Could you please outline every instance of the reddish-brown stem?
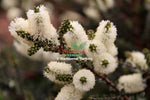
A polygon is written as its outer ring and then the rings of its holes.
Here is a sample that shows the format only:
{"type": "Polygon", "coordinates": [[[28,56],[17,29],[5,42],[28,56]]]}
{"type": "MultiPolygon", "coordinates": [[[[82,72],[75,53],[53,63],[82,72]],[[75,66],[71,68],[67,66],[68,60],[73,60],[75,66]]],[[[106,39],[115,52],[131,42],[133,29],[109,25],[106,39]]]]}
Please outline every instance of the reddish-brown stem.
{"type": "MultiPolygon", "coordinates": [[[[100,76],[102,75],[100,75],[95,71],[93,69],[85,67],[88,69],[92,72],[99,78],[103,80],[113,88],[119,93],[120,93],[120,90],[116,87],[114,83],[107,78],[106,75],[100,76]]],[[[125,95],[121,95],[119,96],[125,99],[123,100],[129,100],[127,96],[125,95]]]]}
{"type": "Polygon", "coordinates": [[[92,72],[99,78],[103,80],[113,88],[119,93],[120,93],[120,91],[108,78],[104,75],[102,76],[97,73],[97,72],[90,68],[87,68],[92,72]]]}
{"type": "Polygon", "coordinates": [[[61,44],[59,48],[60,48],[60,53],[63,53],[64,47],[63,36],[64,35],[60,34],[60,44],[61,44]]]}
{"type": "Polygon", "coordinates": [[[119,99],[123,98],[126,100],[127,100],[129,99],[125,97],[127,96],[124,97],[124,95],[120,95],[118,96],[111,97],[99,98],[93,98],[90,100],[121,100],[119,99]],[[127,99],[125,99],[125,98],[126,98],[127,99]]]}
{"type": "MultiPolygon", "coordinates": [[[[83,67],[88,69],[92,72],[93,72],[94,75],[103,80],[110,86],[113,88],[120,94],[121,92],[115,85],[112,81],[109,80],[105,74],[103,75],[99,75],[94,69],[90,68],[89,69],[85,63],[83,66],[83,67]]],[[[129,100],[127,96],[125,95],[119,95],[123,98],[125,99],[123,100],[129,100]]]]}

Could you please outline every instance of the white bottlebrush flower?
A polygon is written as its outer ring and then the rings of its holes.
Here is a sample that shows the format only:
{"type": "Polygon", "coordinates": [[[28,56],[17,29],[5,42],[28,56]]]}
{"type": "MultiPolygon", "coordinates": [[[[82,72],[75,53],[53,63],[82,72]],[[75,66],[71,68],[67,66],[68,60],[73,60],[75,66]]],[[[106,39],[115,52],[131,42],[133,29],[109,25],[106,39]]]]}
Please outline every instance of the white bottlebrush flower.
{"type": "Polygon", "coordinates": [[[33,34],[33,38],[36,40],[37,39],[44,41],[45,39],[50,40],[57,44],[58,42],[58,33],[57,35],[56,30],[51,23],[49,14],[47,10],[44,6],[40,6],[35,8],[37,10],[29,10],[27,13],[27,17],[28,17],[30,32],[32,36],[33,34]]]}
{"type": "Polygon", "coordinates": [[[16,7],[12,7],[11,9],[8,9],[7,16],[8,19],[11,20],[17,17],[20,17],[22,14],[22,10],[21,9],[16,7]]]}
{"type": "Polygon", "coordinates": [[[64,37],[68,47],[72,47],[71,46],[72,41],[73,43],[77,43],[78,42],[83,43],[88,41],[88,38],[85,31],[81,25],[76,21],[70,21],[70,23],[73,27],[73,30],[68,32],[65,34],[64,33],[64,37]]]}
{"type": "Polygon", "coordinates": [[[131,63],[133,67],[135,67],[139,66],[142,70],[146,70],[148,67],[148,65],[147,65],[145,57],[143,53],[136,51],[132,51],[134,52],[130,52],[130,57],[126,59],[126,63],[127,62],[131,63]]]}
{"type": "Polygon", "coordinates": [[[12,7],[16,7],[14,6],[18,5],[19,1],[17,0],[2,0],[1,6],[6,10],[12,7]]]}
{"type": "Polygon", "coordinates": [[[109,9],[113,8],[114,6],[114,0],[97,0],[98,5],[100,10],[104,12],[105,12],[109,9]]]}
{"type": "Polygon", "coordinates": [[[125,75],[121,76],[118,81],[119,81],[118,85],[117,86],[120,90],[123,89],[124,89],[126,93],[136,93],[144,90],[146,86],[146,83],[145,85],[143,78],[142,80],[142,75],[139,73],[133,73],[135,74],[125,75]]]}
{"type": "Polygon", "coordinates": [[[21,41],[17,42],[19,41],[14,41],[14,46],[19,53],[28,58],[34,60],[38,60],[39,61],[43,60],[42,57],[43,50],[41,49],[35,54],[33,56],[29,56],[27,50],[28,52],[28,49],[32,46],[30,46],[27,44],[21,41]]]}
{"type": "Polygon", "coordinates": [[[114,72],[117,67],[118,63],[117,64],[117,59],[108,53],[103,53],[99,55],[95,57],[95,58],[93,62],[94,66],[94,70],[100,73],[107,74],[114,72]]]}
{"type": "Polygon", "coordinates": [[[81,69],[83,70],[80,70],[76,73],[75,74],[73,78],[73,83],[75,86],[75,88],[79,89],[81,91],[88,91],[94,87],[95,83],[95,77],[93,73],[89,70],[85,69],[81,69]]]}
{"type": "Polygon", "coordinates": [[[116,47],[114,43],[110,43],[112,44],[107,45],[106,44],[107,52],[113,56],[117,56],[118,52],[118,48],[116,47]]]}
{"type": "Polygon", "coordinates": [[[113,44],[116,39],[117,34],[117,30],[113,23],[107,20],[105,21],[106,20],[102,20],[99,24],[99,25],[95,34],[95,38],[96,40],[100,40],[102,42],[106,45],[110,45],[112,42],[113,44]]]}
{"type": "Polygon", "coordinates": [[[47,67],[48,68],[48,72],[46,71],[44,71],[44,75],[50,80],[56,83],[63,84],[67,82],[57,80],[56,77],[58,75],[67,74],[72,75],[72,66],[69,64],[63,62],[59,62],[53,61],[49,63],[47,67]]]}
{"type": "Polygon", "coordinates": [[[93,41],[88,41],[86,45],[84,50],[86,55],[89,57],[94,58],[96,56],[101,54],[102,53],[106,52],[106,48],[104,44],[101,42],[97,40],[91,40],[93,41]]]}
{"type": "Polygon", "coordinates": [[[21,41],[21,40],[26,43],[28,44],[32,44],[31,43],[17,35],[17,32],[15,31],[22,31],[29,32],[29,26],[28,21],[23,18],[15,18],[13,22],[12,20],[9,27],[9,30],[12,36],[16,39],[21,41]]]}
{"type": "Polygon", "coordinates": [[[81,100],[83,94],[84,93],[79,90],[75,88],[73,84],[67,84],[69,85],[65,85],[58,94],[56,98],[54,99],[57,100],[81,100]]]}

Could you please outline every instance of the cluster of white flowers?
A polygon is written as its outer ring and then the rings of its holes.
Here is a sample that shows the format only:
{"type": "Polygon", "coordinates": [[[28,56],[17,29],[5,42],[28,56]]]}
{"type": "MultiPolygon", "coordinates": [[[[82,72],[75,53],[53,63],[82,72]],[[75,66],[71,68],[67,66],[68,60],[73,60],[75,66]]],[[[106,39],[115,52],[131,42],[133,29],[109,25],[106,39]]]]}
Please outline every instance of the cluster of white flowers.
{"type": "MultiPolygon", "coordinates": [[[[57,46],[58,52],[60,51],[62,45],[59,44],[58,38],[61,38],[59,42],[63,42],[65,47],[68,47],[72,49],[76,49],[73,46],[75,42],[76,44],[84,50],[86,56],[93,59],[94,70],[99,73],[105,74],[109,74],[115,71],[118,65],[118,60],[117,56],[118,52],[117,48],[114,43],[116,39],[117,35],[117,30],[113,23],[107,20],[104,20],[100,22],[98,27],[95,33],[91,29],[87,34],[81,25],[77,21],[73,21],[65,20],[67,23],[63,23],[58,32],[61,32],[59,37],[56,30],[51,23],[49,15],[47,9],[43,6],[39,6],[34,9],[27,12],[27,19],[21,18],[17,18],[10,23],[9,30],[11,34],[16,40],[14,43],[14,45],[19,52],[24,55],[29,57],[26,52],[31,50],[34,55],[29,58],[39,60],[43,59],[47,61],[50,61],[44,70],[44,76],[53,82],[65,85],[61,90],[55,99],[56,100],[81,100],[83,93],[88,91],[92,89],[95,85],[95,77],[92,70],[85,69],[81,69],[76,72],[72,69],[72,65],[64,62],[52,61],[57,59],[58,57],[63,56],[58,53],[52,53],[51,49],[47,50],[48,47],[46,46],[57,46]],[[64,40],[65,41],[61,41],[61,39],[64,40]],[[34,49],[36,54],[34,54],[34,49]],[[50,52],[45,52],[46,50],[50,52]],[[85,48],[83,49],[83,45],[85,48]]],[[[119,79],[118,89],[124,89],[128,93],[134,93],[139,92],[144,90],[146,86],[143,79],[141,73],[134,73],[136,74],[121,76],[119,79]]],[[[144,54],[134,51],[130,53],[130,54],[126,61],[131,63],[133,67],[139,66],[143,70],[148,68],[144,54]]],[[[108,0],[104,1],[107,2],[111,2],[108,0]]],[[[106,5],[109,7],[111,5],[106,5]]]]}
{"type": "Polygon", "coordinates": [[[135,51],[131,51],[133,52],[129,52],[129,56],[126,60],[126,62],[131,63],[132,67],[136,67],[134,68],[139,67],[140,67],[141,70],[145,70],[149,67],[148,66],[146,62],[145,55],[141,52],[135,51]]]}
{"type": "Polygon", "coordinates": [[[121,76],[118,81],[119,81],[118,85],[117,86],[120,90],[124,89],[126,93],[135,93],[143,91],[146,87],[146,85],[145,81],[142,76],[141,70],[147,70],[148,68],[148,67],[145,56],[142,52],[136,51],[128,52],[130,51],[126,52],[126,56],[127,58],[125,62],[128,63],[130,63],[132,68],[133,66],[135,69],[135,71],[136,73],[125,75],[121,76]]]}
{"type": "Polygon", "coordinates": [[[108,21],[104,21],[104,20],[100,22],[96,32],[95,33],[95,38],[93,40],[89,40],[87,43],[86,47],[85,48],[85,53],[88,57],[93,58],[94,69],[98,72],[102,73],[107,74],[114,72],[117,67],[118,63],[117,64],[117,59],[116,54],[117,56],[118,52],[117,48],[114,43],[116,39],[117,33],[116,27],[114,26],[112,22],[108,21]]]}
{"type": "Polygon", "coordinates": [[[124,65],[130,67],[130,68],[134,68],[134,73],[126,75],[120,76],[119,80],[118,78],[118,82],[119,82],[117,86],[120,90],[124,89],[126,93],[136,93],[144,91],[144,89],[145,89],[147,85],[146,84],[146,77],[144,80],[143,73],[141,72],[146,72],[146,70],[148,70],[147,58],[146,57],[144,53],[137,51],[131,51],[133,52],[128,51],[126,52],[125,53],[126,58],[125,63],[124,65]]]}
{"type": "Polygon", "coordinates": [[[138,73],[133,73],[135,74],[124,75],[119,78],[118,88],[121,90],[122,89],[124,89],[126,93],[136,93],[144,90],[146,86],[146,83],[145,85],[144,81],[142,77],[142,74],[138,73]]]}
{"type": "Polygon", "coordinates": [[[32,36],[33,35],[34,40],[39,39],[39,40],[43,40],[47,39],[48,40],[52,40],[54,42],[58,43],[57,37],[58,39],[58,33],[57,35],[56,30],[51,23],[48,11],[47,10],[44,6],[40,6],[35,9],[40,10],[36,12],[33,10],[29,10],[27,13],[28,20],[29,24],[29,30],[30,28],[29,32],[32,36]]]}
{"type": "Polygon", "coordinates": [[[57,45],[58,45],[58,33],[57,35],[56,30],[53,26],[50,21],[50,18],[47,10],[44,6],[40,6],[36,8],[37,10],[37,12],[36,12],[33,10],[29,10],[27,13],[27,15],[28,19],[20,18],[15,18],[15,20],[10,23],[9,30],[11,34],[17,41],[22,41],[20,42],[15,42],[14,44],[17,50],[18,51],[25,56],[26,56],[32,59],[37,60],[45,60],[43,61],[57,60],[57,58],[61,56],[59,53],[44,52],[43,49],[40,49],[38,53],[31,57],[26,54],[28,49],[33,45],[33,43],[27,40],[22,38],[23,37],[18,36],[17,31],[24,31],[25,33],[29,33],[33,38],[35,40],[37,39],[42,41],[46,40],[50,40],[51,41],[57,45]]]}
{"type": "Polygon", "coordinates": [[[47,67],[46,67],[44,71],[44,75],[50,80],[56,83],[61,84],[66,84],[61,90],[55,99],[56,100],[80,100],[82,98],[82,94],[87,91],[88,91],[94,87],[95,83],[95,77],[93,73],[89,70],[85,69],[82,69],[75,73],[73,77],[72,68],[73,67],[69,64],[62,62],[50,62],[47,67]]]}
{"type": "MultiPolygon", "coordinates": [[[[72,21],[66,20],[66,23],[63,23],[58,32],[60,32],[60,33],[63,37],[59,36],[64,39],[66,44],[64,45],[74,50],[73,43],[77,43],[77,47],[78,46],[80,45],[81,47],[85,45],[84,51],[86,56],[93,59],[94,70],[100,73],[107,74],[114,72],[117,67],[118,63],[117,62],[117,57],[116,57],[118,53],[117,49],[114,43],[116,39],[117,33],[117,32],[116,28],[112,22],[108,21],[104,21],[104,20],[100,22],[96,32],[91,31],[91,33],[86,33],[82,26],[76,21],[72,21]],[[78,44],[79,42],[82,44],[78,44]]],[[[58,53],[46,52],[47,48],[45,46],[53,45],[60,46],[58,38],[59,38],[58,34],[57,34],[56,30],[51,23],[49,15],[47,10],[44,6],[40,6],[38,7],[37,7],[33,10],[29,10],[27,13],[27,19],[19,18],[17,18],[13,21],[11,23],[9,27],[9,30],[11,34],[15,39],[19,41],[20,42],[14,42],[14,44],[17,50],[24,55],[27,56],[27,51],[31,50],[33,49],[32,53],[33,52],[37,50],[36,54],[30,57],[33,59],[39,60],[44,59],[48,61],[47,59],[51,60],[57,58],[55,57],[63,56],[58,53]],[[43,44],[49,42],[53,44],[43,44]]],[[[85,69],[80,70],[75,73],[73,73],[71,64],[63,63],[65,62],[50,61],[50,63],[45,68],[44,72],[44,76],[46,77],[53,82],[60,84],[64,84],[66,85],[61,91],[56,98],[56,100],[78,100],[82,97],[80,92],[84,93],[84,92],[88,91],[94,87],[95,83],[95,77],[93,73],[89,70],[85,69]],[[77,97],[75,96],[80,95],[77,97]],[[67,85],[70,84],[72,85],[67,85]]]]}

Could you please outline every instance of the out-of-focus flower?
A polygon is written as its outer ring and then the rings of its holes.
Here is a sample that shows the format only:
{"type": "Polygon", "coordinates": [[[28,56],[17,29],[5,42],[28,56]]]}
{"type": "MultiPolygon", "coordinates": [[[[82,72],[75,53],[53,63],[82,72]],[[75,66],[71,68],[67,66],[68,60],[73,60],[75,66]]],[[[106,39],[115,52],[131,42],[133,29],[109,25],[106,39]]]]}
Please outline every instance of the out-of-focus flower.
{"type": "Polygon", "coordinates": [[[139,67],[143,70],[146,70],[148,67],[148,65],[147,65],[145,57],[143,53],[142,52],[134,51],[133,52],[129,52],[130,54],[128,58],[127,57],[126,62],[128,62],[132,64],[132,67],[139,67]]]}
{"type": "Polygon", "coordinates": [[[18,0],[2,0],[1,6],[6,10],[12,7],[16,7],[14,6],[18,5],[19,1],[18,3],[18,0]]]}
{"type": "Polygon", "coordinates": [[[105,12],[110,9],[114,7],[114,0],[96,0],[99,6],[99,9],[104,12],[105,12]]]}
{"type": "Polygon", "coordinates": [[[145,8],[148,10],[150,10],[150,0],[145,0],[145,8]]]}
{"type": "Polygon", "coordinates": [[[93,7],[86,7],[88,8],[84,8],[84,10],[83,10],[86,15],[90,18],[95,20],[99,20],[100,18],[100,14],[98,10],[93,7]]]}
{"type": "Polygon", "coordinates": [[[144,90],[146,86],[146,84],[145,84],[141,74],[139,73],[133,73],[135,74],[125,75],[124,75],[119,78],[119,82],[118,85],[117,85],[120,90],[123,89],[124,89],[126,93],[136,93],[144,90]]]}
{"type": "Polygon", "coordinates": [[[13,88],[16,84],[14,80],[10,80],[8,84],[9,84],[9,87],[13,88]]]}
{"type": "Polygon", "coordinates": [[[71,11],[68,11],[64,12],[64,13],[60,15],[60,19],[62,20],[67,19],[74,20],[78,20],[80,22],[84,21],[83,20],[81,15],[75,12],[71,11]]]}
{"type": "Polygon", "coordinates": [[[21,9],[16,7],[12,7],[11,9],[8,9],[7,16],[8,19],[11,20],[17,17],[20,17],[22,14],[22,10],[21,9]]]}

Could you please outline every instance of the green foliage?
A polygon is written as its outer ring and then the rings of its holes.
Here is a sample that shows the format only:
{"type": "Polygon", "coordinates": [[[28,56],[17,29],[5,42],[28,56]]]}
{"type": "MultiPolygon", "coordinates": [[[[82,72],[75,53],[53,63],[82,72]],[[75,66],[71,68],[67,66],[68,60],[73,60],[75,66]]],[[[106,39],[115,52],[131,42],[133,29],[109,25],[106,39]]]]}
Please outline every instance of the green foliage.
{"type": "Polygon", "coordinates": [[[71,31],[73,28],[73,26],[71,25],[69,20],[67,19],[63,21],[59,29],[59,33],[61,34],[65,34],[67,32],[71,31]]]}
{"type": "Polygon", "coordinates": [[[111,23],[109,22],[107,22],[106,26],[105,24],[106,32],[105,30],[106,34],[108,32],[110,27],[111,27],[111,23]]]}
{"type": "Polygon", "coordinates": [[[85,78],[84,76],[80,78],[80,82],[83,84],[87,82],[86,76],[85,78]]]}
{"type": "Polygon", "coordinates": [[[96,50],[97,46],[94,44],[90,44],[89,48],[91,52],[96,52],[96,50]]]}
{"type": "Polygon", "coordinates": [[[108,60],[103,60],[102,62],[102,66],[107,67],[108,63],[109,64],[108,60]]]}
{"type": "Polygon", "coordinates": [[[95,34],[93,29],[92,31],[91,29],[87,31],[88,37],[89,40],[93,40],[95,38],[95,34]]]}
{"type": "Polygon", "coordinates": [[[48,73],[50,72],[50,69],[47,67],[45,67],[44,70],[47,74],[48,73]]]}
{"type": "Polygon", "coordinates": [[[42,46],[38,43],[36,43],[29,49],[28,50],[28,55],[31,56],[37,52],[38,52],[38,51],[41,47],[42,46]]]}
{"type": "Polygon", "coordinates": [[[20,30],[21,31],[16,31],[18,35],[19,36],[23,38],[23,39],[27,39],[29,41],[34,41],[33,38],[33,36],[32,36],[27,32],[20,30]]]}
{"type": "Polygon", "coordinates": [[[36,13],[40,12],[39,8],[37,7],[35,7],[34,10],[35,14],[36,13]]]}
{"type": "Polygon", "coordinates": [[[65,82],[71,82],[72,80],[72,75],[68,74],[59,74],[56,76],[56,80],[62,81],[65,82]]]}

